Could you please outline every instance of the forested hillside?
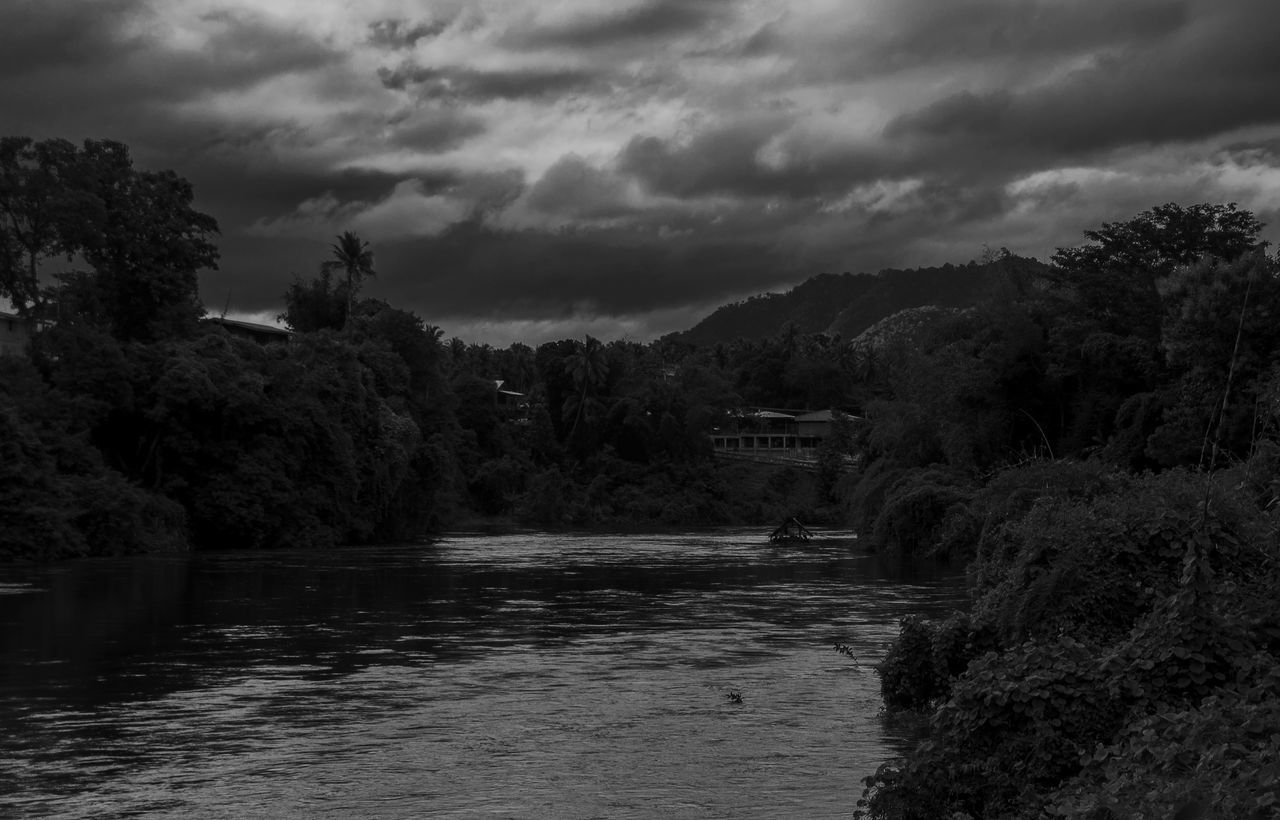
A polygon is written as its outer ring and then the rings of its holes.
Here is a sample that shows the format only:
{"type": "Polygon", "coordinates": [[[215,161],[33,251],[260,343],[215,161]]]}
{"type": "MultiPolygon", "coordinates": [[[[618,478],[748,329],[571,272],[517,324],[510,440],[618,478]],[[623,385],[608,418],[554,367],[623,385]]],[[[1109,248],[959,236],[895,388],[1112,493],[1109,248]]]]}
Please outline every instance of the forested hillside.
{"type": "Polygon", "coordinates": [[[1038,261],[1013,256],[1006,253],[992,254],[983,262],[905,270],[887,269],[875,274],[818,275],[783,293],[765,294],[721,307],[687,331],[672,335],[672,340],[687,344],[710,345],[741,339],[757,341],[774,335],[789,324],[801,333],[834,335],[850,340],[880,320],[906,309],[924,306],[965,307],[1000,298],[1024,294],[1048,268],[1038,261]]]}

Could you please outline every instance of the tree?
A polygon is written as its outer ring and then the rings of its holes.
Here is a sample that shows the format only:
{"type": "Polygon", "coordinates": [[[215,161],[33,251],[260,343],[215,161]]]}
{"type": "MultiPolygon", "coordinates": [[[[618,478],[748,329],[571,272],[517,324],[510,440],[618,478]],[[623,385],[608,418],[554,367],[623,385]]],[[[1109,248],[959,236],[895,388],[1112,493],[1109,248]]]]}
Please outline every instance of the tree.
{"type": "Polygon", "coordinates": [[[573,418],[568,437],[572,439],[584,417],[590,415],[595,408],[595,394],[604,383],[609,371],[605,350],[598,340],[588,335],[583,343],[577,343],[574,351],[565,362],[565,371],[572,377],[575,390],[566,400],[563,411],[566,419],[573,418]]]}
{"type": "Polygon", "coordinates": [[[195,196],[191,184],[171,171],[145,172],[134,170],[127,145],[107,140],[86,140],[69,182],[79,196],[79,211],[65,214],[68,224],[65,233],[94,272],[87,282],[95,292],[105,322],[119,339],[147,341],[187,333],[204,312],[198,298],[198,270],[217,267],[218,250],[207,238],[219,231],[215,219],[190,207],[195,196]]]}
{"type": "Polygon", "coordinates": [[[8,297],[22,314],[38,313],[44,301],[42,261],[58,255],[87,262],[90,270],[62,273],[56,294],[62,319],[78,319],[109,328],[119,339],[148,341],[189,331],[203,311],[198,299],[198,270],[215,267],[219,252],[207,237],[218,232],[216,220],[190,207],[194,197],[191,184],[171,171],[149,172],[134,170],[127,146],[108,140],[86,140],[81,148],[62,140],[35,141],[13,136],[0,141],[0,295],[8,297]]]}
{"type": "Polygon", "coordinates": [[[337,237],[338,241],[331,246],[332,259],[323,264],[323,270],[341,270],[345,272],[346,278],[345,285],[347,306],[344,327],[349,324],[355,297],[364,278],[374,276],[374,258],[368,242],[363,240],[354,231],[346,231],[337,237]]]}
{"type": "Polygon", "coordinates": [[[37,143],[26,137],[0,137],[0,296],[8,298],[20,315],[28,316],[38,311],[43,302],[40,278],[42,260],[67,252],[71,248],[64,234],[65,224],[60,216],[68,210],[70,194],[65,176],[75,159],[76,147],[66,140],[49,140],[37,143]]]}
{"type": "Polygon", "coordinates": [[[320,275],[313,280],[305,281],[297,275],[284,294],[285,312],[277,317],[296,332],[305,333],[328,329],[338,330],[343,327],[349,306],[340,288],[335,288],[332,283],[331,268],[322,264],[320,275]]]}
{"type": "Polygon", "coordinates": [[[1103,330],[1123,334],[1134,333],[1154,340],[1159,334],[1160,301],[1156,285],[1178,267],[1188,265],[1208,255],[1228,262],[1265,245],[1257,237],[1263,225],[1248,211],[1239,210],[1235,204],[1198,204],[1186,207],[1171,203],[1150,209],[1125,222],[1104,223],[1099,229],[1084,231],[1090,243],[1072,248],[1059,248],[1052,258],[1057,270],[1056,278],[1076,293],[1082,307],[1101,322],[1103,330]]]}
{"type": "Polygon", "coordinates": [[[1175,267],[1192,263],[1207,255],[1230,261],[1261,245],[1257,237],[1262,225],[1251,212],[1239,210],[1234,202],[1225,205],[1197,204],[1185,208],[1172,202],[1149,210],[1126,222],[1104,223],[1099,229],[1084,231],[1092,243],[1072,248],[1059,248],[1052,259],[1059,268],[1071,271],[1119,271],[1139,268],[1149,271],[1158,279],[1172,272],[1175,267]]]}

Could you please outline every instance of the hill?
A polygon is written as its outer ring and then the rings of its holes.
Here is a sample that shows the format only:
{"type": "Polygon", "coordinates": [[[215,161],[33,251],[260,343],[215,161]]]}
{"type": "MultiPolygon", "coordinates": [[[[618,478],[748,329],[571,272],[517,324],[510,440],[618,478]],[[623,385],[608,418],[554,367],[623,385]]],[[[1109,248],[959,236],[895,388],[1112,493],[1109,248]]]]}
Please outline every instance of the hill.
{"type": "Polygon", "coordinates": [[[698,345],[710,345],[739,338],[758,339],[771,337],[790,322],[800,333],[825,333],[851,339],[883,319],[905,309],[929,306],[964,308],[1003,293],[1022,293],[1047,266],[1036,260],[1011,255],[987,262],[901,270],[887,269],[875,274],[820,274],[783,293],[768,293],[719,308],[692,328],[672,337],[680,341],[698,345]]]}

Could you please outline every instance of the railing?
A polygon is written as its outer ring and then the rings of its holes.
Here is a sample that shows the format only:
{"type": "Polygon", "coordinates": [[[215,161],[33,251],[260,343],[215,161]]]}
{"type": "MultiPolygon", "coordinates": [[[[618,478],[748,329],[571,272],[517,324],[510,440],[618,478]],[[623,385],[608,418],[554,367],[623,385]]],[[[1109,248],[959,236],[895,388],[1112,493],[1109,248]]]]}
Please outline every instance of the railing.
{"type": "Polygon", "coordinates": [[[734,460],[773,464],[796,467],[800,469],[813,470],[817,468],[816,452],[812,450],[795,448],[790,450],[765,449],[757,450],[735,450],[717,449],[712,452],[718,457],[734,460]]]}

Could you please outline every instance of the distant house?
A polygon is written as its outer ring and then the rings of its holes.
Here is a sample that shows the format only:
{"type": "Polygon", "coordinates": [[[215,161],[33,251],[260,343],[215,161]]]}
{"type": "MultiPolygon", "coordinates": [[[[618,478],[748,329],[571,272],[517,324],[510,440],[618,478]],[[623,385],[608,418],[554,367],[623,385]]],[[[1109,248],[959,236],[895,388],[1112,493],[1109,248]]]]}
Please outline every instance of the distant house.
{"type": "Polygon", "coordinates": [[[23,355],[30,340],[31,334],[28,320],[16,314],[0,312],[0,355],[23,355]]]}
{"type": "Polygon", "coordinates": [[[713,450],[742,454],[787,455],[811,459],[822,440],[830,435],[834,417],[832,410],[806,412],[758,408],[737,410],[711,431],[713,450]]]}
{"type": "Polygon", "coordinates": [[[505,380],[494,379],[496,407],[509,418],[524,419],[528,418],[529,405],[526,394],[511,390],[505,389],[505,380]]]}
{"type": "Polygon", "coordinates": [[[279,342],[286,342],[292,337],[292,332],[280,327],[217,317],[208,317],[204,321],[208,323],[220,326],[232,335],[247,339],[263,345],[279,342]]]}
{"type": "Polygon", "coordinates": [[[813,441],[815,447],[817,442],[829,436],[834,419],[833,410],[827,409],[802,414],[795,417],[799,436],[802,441],[813,441]]]}

